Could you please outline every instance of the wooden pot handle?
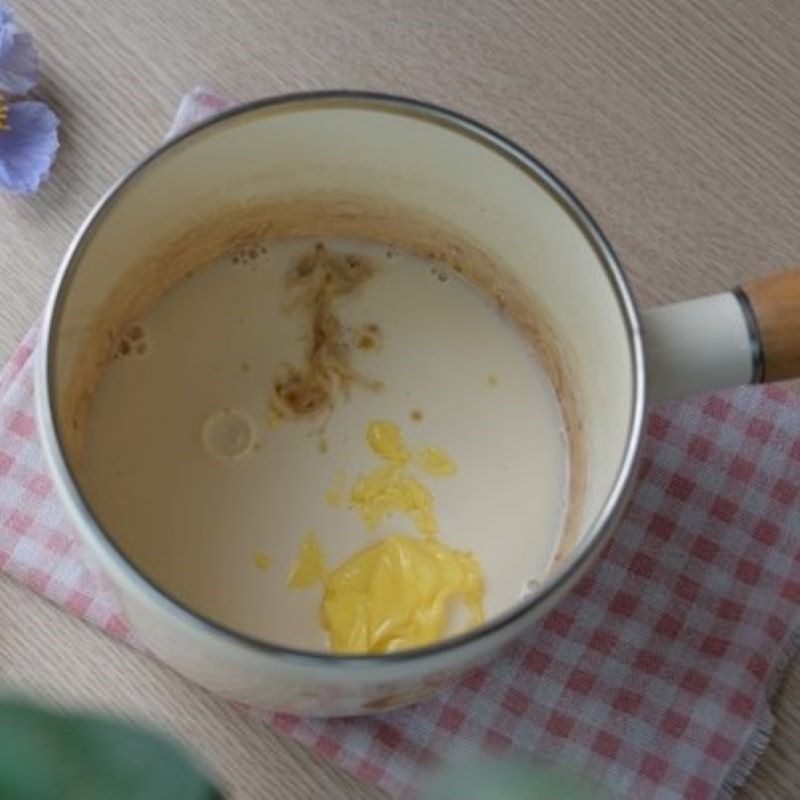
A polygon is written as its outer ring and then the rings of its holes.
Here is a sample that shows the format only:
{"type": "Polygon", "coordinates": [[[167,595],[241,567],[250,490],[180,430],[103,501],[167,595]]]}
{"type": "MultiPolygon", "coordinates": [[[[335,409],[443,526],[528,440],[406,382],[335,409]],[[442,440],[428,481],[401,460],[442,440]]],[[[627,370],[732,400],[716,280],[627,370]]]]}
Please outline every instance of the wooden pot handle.
{"type": "Polygon", "coordinates": [[[761,380],[765,382],[779,381],[800,377],[800,267],[746,283],[737,290],[737,294],[752,314],[752,324],[761,344],[761,380]]]}

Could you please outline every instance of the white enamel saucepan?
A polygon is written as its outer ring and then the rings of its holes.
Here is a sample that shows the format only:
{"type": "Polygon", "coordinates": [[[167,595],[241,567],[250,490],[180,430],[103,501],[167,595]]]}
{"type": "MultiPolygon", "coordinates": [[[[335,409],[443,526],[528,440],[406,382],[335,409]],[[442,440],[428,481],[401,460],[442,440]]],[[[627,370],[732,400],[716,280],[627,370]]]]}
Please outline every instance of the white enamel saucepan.
{"type": "MultiPolygon", "coordinates": [[[[614,530],[632,486],[647,403],[727,386],[795,377],[800,373],[800,275],[788,273],[714,296],[640,313],[608,241],[570,191],[529,153],[481,124],[426,103],[375,94],[331,92],[268,99],[233,109],[164,144],[111,189],[79,230],[64,260],[48,306],[37,371],[37,405],[43,444],[52,476],[78,532],[114,589],[137,633],[154,654],[186,676],[225,696],[293,712],[326,715],[363,713],[412,702],[442,686],[531,626],[575,581],[614,530]],[[429,647],[383,655],[345,656],[284,645],[241,631],[191,607],[169,586],[136,567],[110,529],[103,529],[82,485],[78,443],[93,389],[116,330],[197,265],[256,235],[345,236],[403,244],[464,269],[500,298],[510,314],[524,317],[526,297],[543,312],[541,328],[533,330],[564,410],[573,464],[564,548],[547,576],[533,593],[490,616],[483,625],[429,647]]],[[[492,541],[502,548],[502,530],[495,530],[492,541]]]]}

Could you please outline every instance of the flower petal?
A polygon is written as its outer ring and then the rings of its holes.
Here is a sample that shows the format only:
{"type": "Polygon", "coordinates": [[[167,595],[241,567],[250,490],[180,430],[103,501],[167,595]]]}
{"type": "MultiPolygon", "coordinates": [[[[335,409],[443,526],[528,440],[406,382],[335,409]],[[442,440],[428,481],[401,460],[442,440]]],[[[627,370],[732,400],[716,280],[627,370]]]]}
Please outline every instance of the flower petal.
{"type": "Polygon", "coordinates": [[[13,95],[24,94],[34,87],[38,80],[38,58],[33,38],[29,33],[20,31],[15,22],[13,10],[7,6],[0,5],[0,92],[13,95]]]}
{"type": "Polygon", "coordinates": [[[57,117],[44,103],[32,101],[25,101],[10,104],[8,116],[8,129],[0,132],[0,187],[14,192],[34,192],[48,176],[58,148],[57,130],[59,122],[57,117]]]}

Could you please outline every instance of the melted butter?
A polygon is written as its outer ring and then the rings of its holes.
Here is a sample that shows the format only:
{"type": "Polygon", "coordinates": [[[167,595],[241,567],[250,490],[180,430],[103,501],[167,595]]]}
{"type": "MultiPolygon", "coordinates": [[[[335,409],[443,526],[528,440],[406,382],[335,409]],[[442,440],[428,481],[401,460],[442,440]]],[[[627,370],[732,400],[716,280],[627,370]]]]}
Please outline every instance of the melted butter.
{"type": "MultiPolygon", "coordinates": [[[[426,447],[415,454],[410,451],[399,428],[389,421],[372,421],[367,430],[367,444],[384,463],[357,480],[350,494],[350,501],[368,527],[373,528],[391,514],[402,513],[409,516],[424,539],[395,534],[361,550],[331,572],[325,571],[323,554],[313,533],[306,535],[288,583],[295,588],[304,588],[321,581],[323,592],[320,615],[332,651],[350,653],[384,653],[426,645],[439,640],[449,631],[458,603],[468,612],[468,628],[480,624],[484,618],[484,580],[481,566],[471,553],[455,550],[433,537],[438,528],[432,493],[408,471],[412,463],[433,476],[450,476],[456,473],[456,463],[440,448],[426,447]]],[[[339,505],[345,476],[340,473],[336,486],[327,493],[328,503],[339,505]]]]}
{"type": "Polygon", "coordinates": [[[430,475],[437,477],[449,477],[454,475],[457,471],[457,467],[454,461],[441,449],[432,447],[427,447],[420,450],[416,457],[416,461],[420,468],[430,475]]]}
{"type": "Polygon", "coordinates": [[[398,426],[393,423],[385,421],[374,421],[369,424],[367,431],[367,442],[372,451],[378,456],[393,463],[405,464],[410,461],[411,455],[405,443],[403,435],[398,426]]]}
{"type": "Polygon", "coordinates": [[[406,472],[404,464],[390,463],[382,466],[357,480],[351,492],[351,503],[359,512],[365,525],[372,530],[387,517],[393,514],[402,513],[410,517],[419,532],[428,536],[436,534],[438,530],[438,523],[434,511],[434,498],[428,489],[418,480],[406,472]]]}
{"type": "Polygon", "coordinates": [[[323,553],[316,536],[310,532],[303,538],[298,556],[293,566],[288,579],[288,585],[292,588],[306,588],[323,579],[325,575],[325,565],[323,553]]]}
{"type": "Polygon", "coordinates": [[[337,476],[334,485],[326,492],[325,496],[328,504],[335,508],[344,508],[347,504],[349,495],[347,487],[347,477],[345,471],[340,471],[337,476]]]}
{"type": "Polygon", "coordinates": [[[394,535],[360,551],[324,578],[321,623],[328,634],[332,652],[367,653],[385,653],[429,644],[440,640],[446,633],[456,602],[461,601],[469,613],[468,628],[483,622],[484,579],[480,565],[472,554],[455,550],[434,539],[423,540],[403,535],[394,535]]]}
{"type": "Polygon", "coordinates": [[[253,554],[253,562],[256,567],[262,570],[268,570],[271,566],[272,560],[268,554],[261,552],[257,552],[253,554]]]}
{"type": "Polygon", "coordinates": [[[411,475],[407,467],[414,460],[426,473],[441,477],[450,476],[456,473],[456,463],[441,449],[429,447],[423,448],[415,457],[406,445],[403,435],[398,426],[391,422],[378,420],[370,423],[367,430],[367,442],[373,453],[386,462],[357,480],[352,490],[350,500],[352,507],[359,511],[365,525],[372,530],[390,515],[400,513],[409,516],[420,533],[430,537],[438,532],[438,523],[435,513],[435,503],[433,495],[418,479],[411,475]]]}

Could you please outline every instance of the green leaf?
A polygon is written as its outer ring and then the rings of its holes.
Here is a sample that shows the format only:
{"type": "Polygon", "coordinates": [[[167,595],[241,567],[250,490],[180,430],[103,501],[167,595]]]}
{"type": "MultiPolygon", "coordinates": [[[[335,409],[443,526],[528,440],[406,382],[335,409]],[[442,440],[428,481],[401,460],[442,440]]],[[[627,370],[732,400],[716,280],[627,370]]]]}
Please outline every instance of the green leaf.
{"type": "Polygon", "coordinates": [[[0,797],[16,800],[210,800],[222,797],[205,776],[176,744],[161,736],[126,723],[89,715],[56,713],[21,701],[0,701],[0,797]]]}

